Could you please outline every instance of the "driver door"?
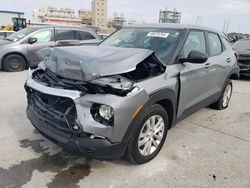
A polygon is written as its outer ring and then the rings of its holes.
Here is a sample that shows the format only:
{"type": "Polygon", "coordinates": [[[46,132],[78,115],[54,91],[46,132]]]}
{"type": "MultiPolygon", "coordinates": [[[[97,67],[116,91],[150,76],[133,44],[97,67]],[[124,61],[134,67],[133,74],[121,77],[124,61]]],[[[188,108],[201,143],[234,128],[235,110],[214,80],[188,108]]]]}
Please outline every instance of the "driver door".
{"type": "MultiPolygon", "coordinates": [[[[207,63],[197,64],[186,62],[178,64],[180,72],[180,97],[177,117],[185,117],[193,112],[197,110],[205,104],[205,101],[209,94],[209,89],[206,84],[209,82],[209,78],[207,68],[207,63]]],[[[207,48],[205,36],[205,32],[198,30],[191,30],[188,35],[181,52],[179,56],[185,58],[187,58],[189,54],[192,50],[201,51],[199,52],[207,53],[207,48]]]]}
{"type": "Polygon", "coordinates": [[[29,42],[28,45],[28,54],[30,66],[37,66],[41,60],[37,55],[36,52],[44,48],[53,47],[55,46],[54,35],[54,30],[52,29],[46,29],[37,32],[30,37],[32,38],[36,38],[37,40],[36,42],[31,44],[29,42]]]}

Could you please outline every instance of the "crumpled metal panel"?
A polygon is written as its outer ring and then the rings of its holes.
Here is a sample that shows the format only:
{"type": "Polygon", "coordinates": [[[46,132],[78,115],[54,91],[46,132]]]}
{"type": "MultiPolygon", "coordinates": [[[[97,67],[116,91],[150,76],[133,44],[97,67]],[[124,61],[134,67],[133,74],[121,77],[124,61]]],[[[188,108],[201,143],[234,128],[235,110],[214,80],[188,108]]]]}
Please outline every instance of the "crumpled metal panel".
{"type": "Polygon", "coordinates": [[[48,57],[48,53],[45,53],[47,57],[44,62],[45,66],[56,74],[65,78],[84,81],[88,81],[93,80],[100,77],[119,74],[129,72],[135,70],[137,65],[152,54],[153,54],[153,51],[146,49],[124,48],[111,47],[91,46],[79,46],[77,47],[63,47],[55,48],[51,50],[51,55],[52,56],[48,57]]]}

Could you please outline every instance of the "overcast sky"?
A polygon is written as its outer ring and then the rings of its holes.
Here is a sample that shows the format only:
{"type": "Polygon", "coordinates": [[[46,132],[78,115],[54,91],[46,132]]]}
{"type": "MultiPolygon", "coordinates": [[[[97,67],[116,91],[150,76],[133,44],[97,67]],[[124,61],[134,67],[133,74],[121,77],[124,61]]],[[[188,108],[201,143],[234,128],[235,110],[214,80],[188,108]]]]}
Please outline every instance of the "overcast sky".
{"type": "MultiPolygon", "coordinates": [[[[198,16],[200,17],[198,23],[222,31],[225,20],[229,21],[229,27],[228,31],[232,31],[250,33],[250,0],[205,0],[207,1],[199,0],[131,0],[108,0],[108,6],[109,18],[111,18],[114,12],[124,12],[126,19],[134,19],[144,21],[148,23],[158,22],[159,10],[167,7],[170,9],[176,8],[182,12],[182,23],[195,24],[198,16]]],[[[91,8],[91,0],[9,0],[1,0],[0,10],[9,10],[25,12],[25,16],[29,19],[31,19],[33,9],[45,6],[49,6],[73,8],[77,11],[81,8],[91,8]]]]}

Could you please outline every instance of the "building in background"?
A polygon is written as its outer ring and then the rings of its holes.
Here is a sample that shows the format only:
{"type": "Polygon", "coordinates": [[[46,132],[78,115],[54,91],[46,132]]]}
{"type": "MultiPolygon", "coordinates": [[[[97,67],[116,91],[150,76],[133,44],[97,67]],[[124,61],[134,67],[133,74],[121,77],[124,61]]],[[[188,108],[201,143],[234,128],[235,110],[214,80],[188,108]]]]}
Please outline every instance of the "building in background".
{"type": "Polygon", "coordinates": [[[114,16],[110,23],[109,22],[109,27],[112,27],[116,29],[121,29],[119,28],[123,27],[126,22],[126,20],[124,15],[125,14],[116,12],[115,11],[114,16]]]}
{"type": "Polygon", "coordinates": [[[13,25],[12,20],[12,18],[22,18],[24,17],[24,13],[22,12],[8,11],[0,10],[0,27],[3,26],[11,26],[13,25]]]}
{"type": "Polygon", "coordinates": [[[79,16],[82,21],[82,24],[88,26],[92,26],[92,17],[93,19],[92,14],[92,10],[90,9],[80,9],[79,12],[79,16]]]}
{"type": "Polygon", "coordinates": [[[177,9],[169,10],[167,8],[164,10],[160,10],[159,17],[159,23],[180,23],[181,21],[181,12],[178,12],[177,9]]]}
{"type": "Polygon", "coordinates": [[[133,19],[129,19],[127,22],[128,25],[139,24],[145,24],[145,22],[140,20],[133,19]]]}
{"type": "Polygon", "coordinates": [[[33,22],[42,23],[60,24],[65,25],[81,25],[82,21],[80,18],[75,16],[75,11],[72,9],[64,8],[46,7],[45,8],[35,9],[34,8],[33,15],[33,22]]]}
{"type": "Polygon", "coordinates": [[[106,28],[108,27],[108,23],[107,16],[108,18],[107,3],[108,3],[107,0],[92,0],[92,13],[93,15],[92,26],[100,28],[106,28]]]}

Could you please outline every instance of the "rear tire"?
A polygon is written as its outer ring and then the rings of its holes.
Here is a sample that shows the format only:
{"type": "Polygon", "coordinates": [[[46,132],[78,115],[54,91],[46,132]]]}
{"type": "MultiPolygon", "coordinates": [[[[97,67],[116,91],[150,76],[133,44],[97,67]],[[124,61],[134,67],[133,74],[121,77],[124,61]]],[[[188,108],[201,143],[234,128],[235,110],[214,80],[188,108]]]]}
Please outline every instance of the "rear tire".
{"type": "Polygon", "coordinates": [[[162,147],[164,143],[168,131],[169,123],[168,115],[165,109],[161,105],[155,104],[145,110],[142,114],[138,116],[137,123],[136,123],[131,137],[129,141],[128,146],[125,157],[131,162],[135,164],[142,164],[147,162],[151,160],[158,154],[162,147]]]}
{"type": "Polygon", "coordinates": [[[16,72],[24,70],[26,67],[26,63],[25,59],[21,56],[17,54],[10,54],[12,55],[8,55],[4,58],[3,63],[3,70],[9,72],[16,72]]]}
{"type": "Polygon", "coordinates": [[[213,108],[219,110],[223,110],[227,108],[229,104],[231,98],[233,87],[232,81],[230,80],[228,80],[225,85],[223,89],[223,92],[221,96],[218,101],[213,104],[212,105],[213,108]]]}

